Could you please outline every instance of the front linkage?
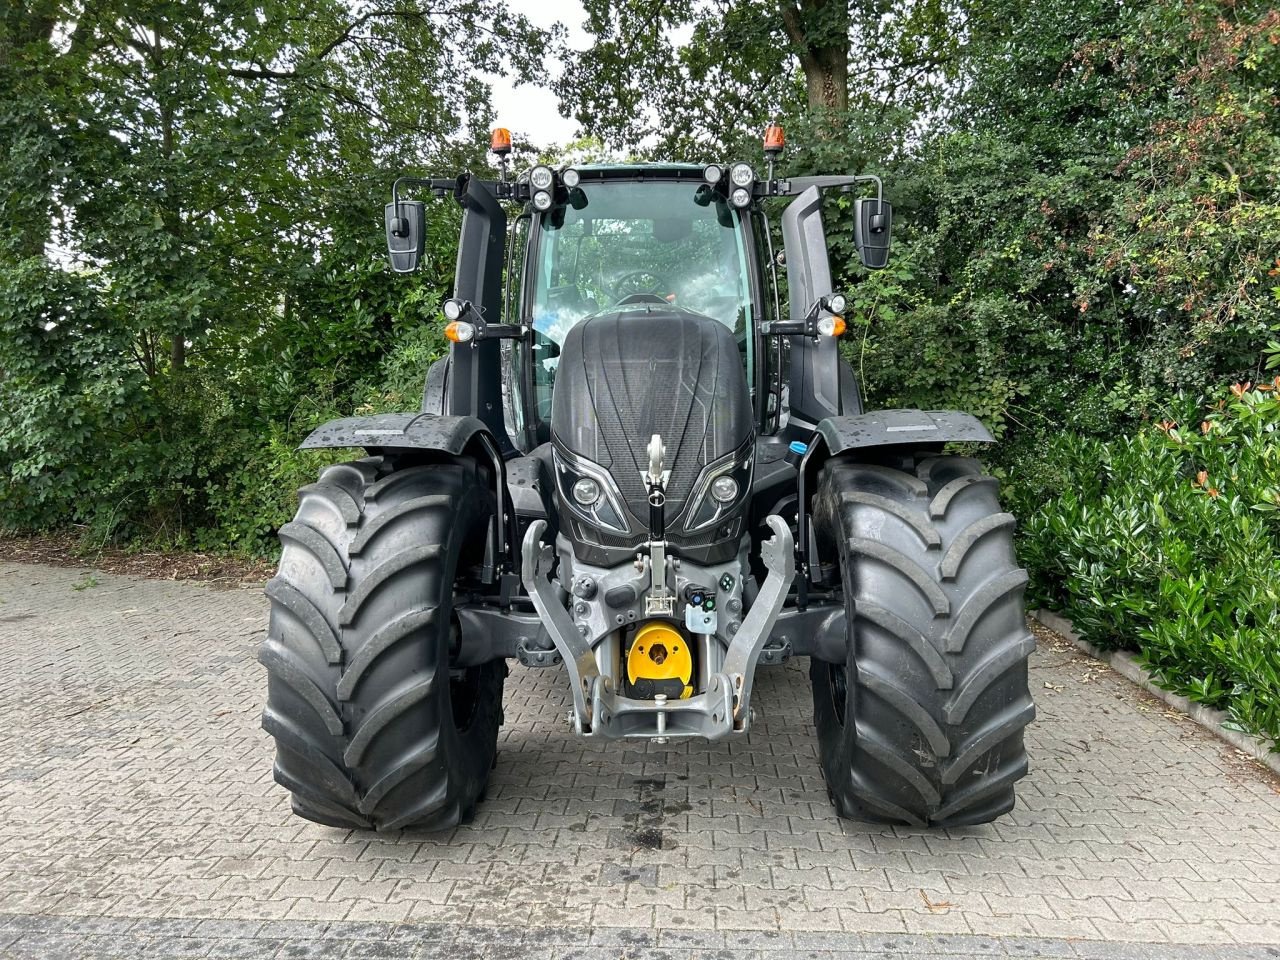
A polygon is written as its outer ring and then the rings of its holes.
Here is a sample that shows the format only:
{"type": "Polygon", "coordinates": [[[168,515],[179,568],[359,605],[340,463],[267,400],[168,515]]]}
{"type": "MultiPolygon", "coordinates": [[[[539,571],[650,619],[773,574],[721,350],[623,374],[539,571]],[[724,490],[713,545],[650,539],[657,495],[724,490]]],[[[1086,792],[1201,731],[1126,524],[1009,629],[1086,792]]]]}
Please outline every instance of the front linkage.
{"type": "MultiPolygon", "coordinates": [[[[537,520],[526,532],[523,547],[524,585],[568,669],[573,705],[573,724],[577,733],[611,738],[626,737],[657,738],[699,736],[714,740],[747,730],[751,719],[750,696],[755,670],[765,644],[772,635],[795,574],[793,536],[783,519],[772,515],[767,520],[775,535],[763,543],[762,556],[768,575],[748,613],[730,639],[722,668],[713,674],[703,693],[674,701],[661,694],[649,701],[620,695],[612,678],[600,674],[592,641],[601,639],[578,629],[562,605],[550,575],[555,555],[551,546],[541,542],[547,525],[537,520]]],[[[725,573],[734,582],[722,602],[727,606],[741,601],[736,594],[737,579],[733,573],[725,573]]],[[[673,569],[674,593],[701,585],[682,579],[673,569]]]]}

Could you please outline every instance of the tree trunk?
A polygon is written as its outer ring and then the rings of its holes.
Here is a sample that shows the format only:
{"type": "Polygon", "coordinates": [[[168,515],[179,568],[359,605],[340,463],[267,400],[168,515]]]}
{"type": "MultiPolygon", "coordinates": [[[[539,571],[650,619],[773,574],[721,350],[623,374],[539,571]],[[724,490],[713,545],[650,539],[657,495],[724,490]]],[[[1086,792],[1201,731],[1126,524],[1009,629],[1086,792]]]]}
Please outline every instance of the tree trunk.
{"type": "Polygon", "coordinates": [[[813,113],[829,112],[841,114],[848,108],[849,13],[847,0],[788,0],[780,7],[784,28],[799,59],[805,76],[809,111],[813,113]]]}
{"type": "Polygon", "coordinates": [[[811,63],[804,66],[806,81],[809,111],[827,111],[841,114],[848,108],[848,47],[830,48],[820,51],[816,51],[811,63]]]}

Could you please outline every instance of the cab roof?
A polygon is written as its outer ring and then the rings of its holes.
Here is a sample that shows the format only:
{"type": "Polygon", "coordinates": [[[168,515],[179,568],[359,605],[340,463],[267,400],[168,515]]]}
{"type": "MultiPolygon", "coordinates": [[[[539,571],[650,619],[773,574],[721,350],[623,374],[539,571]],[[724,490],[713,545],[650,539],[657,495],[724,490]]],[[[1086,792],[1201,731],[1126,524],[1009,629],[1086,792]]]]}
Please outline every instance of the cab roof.
{"type": "Polygon", "coordinates": [[[688,163],[654,162],[638,162],[636,163],[609,163],[574,165],[568,165],[578,172],[583,179],[591,180],[660,178],[665,179],[701,179],[704,165],[688,163]]]}

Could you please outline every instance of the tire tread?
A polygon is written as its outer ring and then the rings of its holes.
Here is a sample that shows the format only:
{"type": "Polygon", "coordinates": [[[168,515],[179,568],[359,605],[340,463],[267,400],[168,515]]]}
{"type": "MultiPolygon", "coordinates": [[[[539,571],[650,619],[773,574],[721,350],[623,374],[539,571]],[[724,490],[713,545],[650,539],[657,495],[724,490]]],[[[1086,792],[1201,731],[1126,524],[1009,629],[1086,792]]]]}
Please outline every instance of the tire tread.
{"type": "Polygon", "coordinates": [[[492,499],[472,468],[460,463],[436,463],[399,469],[391,460],[375,457],[324,468],[317,482],[301,488],[297,516],[280,530],[284,550],[278,573],[266,586],[272,609],[268,637],[258,651],[268,675],[268,697],[262,724],[278,745],[274,779],[291,792],[296,814],[329,825],[357,829],[443,828],[457,823],[483,793],[495,757],[505,663],[498,661],[463,671],[471,714],[455,725],[447,664],[453,584],[460,555],[473,548],[474,530],[483,528],[492,499]]]}
{"type": "Polygon", "coordinates": [[[1035,715],[1027,680],[1027,663],[1036,643],[1027,630],[1021,599],[1027,575],[1017,564],[1012,545],[1013,516],[999,509],[996,484],[971,457],[925,457],[904,469],[831,460],[820,475],[814,515],[819,541],[839,550],[851,641],[843,711],[835,703],[830,666],[815,659],[812,669],[819,751],[828,787],[842,816],[874,821],[940,826],[983,823],[1013,808],[1015,782],[1028,770],[1022,731],[1035,715]]]}

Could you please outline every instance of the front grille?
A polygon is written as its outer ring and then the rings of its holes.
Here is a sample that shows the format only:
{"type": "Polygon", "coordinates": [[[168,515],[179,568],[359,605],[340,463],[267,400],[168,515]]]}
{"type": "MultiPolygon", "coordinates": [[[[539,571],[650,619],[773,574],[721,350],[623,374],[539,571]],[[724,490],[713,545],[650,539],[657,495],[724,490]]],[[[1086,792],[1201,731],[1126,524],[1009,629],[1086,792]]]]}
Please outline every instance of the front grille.
{"type": "Polygon", "coordinates": [[[595,530],[583,525],[578,525],[579,539],[605,547],[616,548],[632,548],[637,547],[646,539],[642,536],[638,537],[634,536],[629,537],[613,535],[595,530]]]}
{"type": "MultiPolygon", "coordinates": [[[[647,541],[647,534],[643,532],[637,535],[627,536],[612,535],[572,519],[572,524],[575,538],[580,541],[608,548],[623,549],[640,549],[641,545],[647,541]]],[[[720,522],[708,529],[694,535],[674,536],[669,529],[668,540],[673,546],[704,547],[725,540],[735,538],[740,524],[734,520],[728,522],[730,531],[727,535],[723,532],[727,522],[720,522]]]]}

